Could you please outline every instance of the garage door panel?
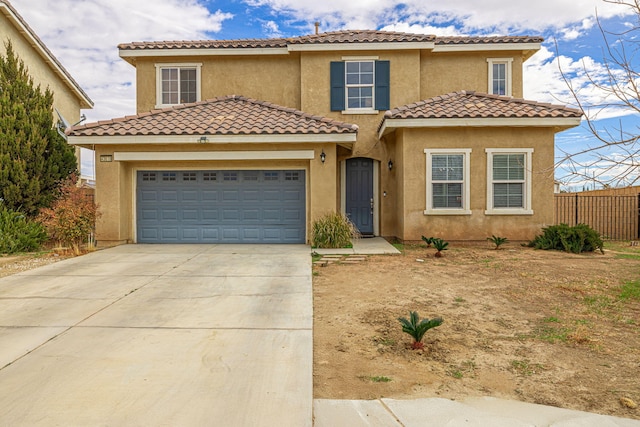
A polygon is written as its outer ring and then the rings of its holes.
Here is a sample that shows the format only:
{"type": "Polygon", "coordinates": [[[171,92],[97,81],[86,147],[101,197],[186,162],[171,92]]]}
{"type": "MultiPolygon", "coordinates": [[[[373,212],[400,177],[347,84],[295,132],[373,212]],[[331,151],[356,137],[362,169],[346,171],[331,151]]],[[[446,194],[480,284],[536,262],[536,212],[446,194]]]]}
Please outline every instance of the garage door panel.
{"type": "Polygon", "coordinates": [[[304,171],[138,171],[137,206],[137,240],[142,243],[195,243],[200,242],[213,243],[217,242],[232,243],[303,243],[305,236],[305,188],[304,171]]]}

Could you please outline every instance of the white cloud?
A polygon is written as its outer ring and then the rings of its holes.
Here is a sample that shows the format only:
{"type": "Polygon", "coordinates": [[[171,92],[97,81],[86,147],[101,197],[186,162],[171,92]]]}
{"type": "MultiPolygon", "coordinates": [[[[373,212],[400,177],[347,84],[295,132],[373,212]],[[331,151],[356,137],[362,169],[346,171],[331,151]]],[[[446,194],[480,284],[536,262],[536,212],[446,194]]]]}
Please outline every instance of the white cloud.
{"type": "Polygon", "coordinates": [[[12,0],[12,4],[81,86],[95,102],[94,109],[85,111],[89,121],[116,117],[135,113],[135,69],[118,57],[117,44],[133,41],[191,39],[208,38],[205,33],[219,31],[224,20],[232,18],[230,14],[219,11],[211,13],[206,7],[194,0],[155,0],[151,9],[148,3],[125,0],[111,0],[107,2],[100,0],[59,0],[55,2],[48,0],[12,0]]]}

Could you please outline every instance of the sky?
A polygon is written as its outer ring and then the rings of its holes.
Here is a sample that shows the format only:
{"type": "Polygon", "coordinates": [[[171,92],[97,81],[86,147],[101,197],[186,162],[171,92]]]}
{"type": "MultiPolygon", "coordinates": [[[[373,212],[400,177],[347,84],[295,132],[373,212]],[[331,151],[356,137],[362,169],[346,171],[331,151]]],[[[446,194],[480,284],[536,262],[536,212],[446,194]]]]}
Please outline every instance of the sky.
{"type": "MultiPolygon", "coordinates": [[[[544,36],[541,50],[524,64],[524,97],[530,100],[575,106],[575,101],[560,72],[564,72],[581,99],[589,105],[600,104],[604,95],[589,80],[585,72],[601,81],[604,77],[603,49],[606,45],[599,27],[618,32],[638,25],[638,18],[629,8],[603,0],[467,0],[348,0],[226,0],[37,0],[9,0],[95,103],[94,109],[82,111],[90,122],[135,114],[135,69],[118,56],[117,44],[136,41],[220,39],[287,37],[312,34],[316,20],[322,32],[346,29],[371,29],[440,35],[525,35],[544,36]]],[[[585,125],[556,135],[556,156],[559,160],[565,153],[577,153],[597,144],[585,125]]],[[[603,111],[589,110],[598,128],[615,129],[621,124],[634,132],[640,124],[640,118],[627,110],[609,108],[603,111]]],[[[595,184],[578,177],[567,176],[566,167],[558,167],[555,177],[574,189],[595,184]]],[[[93,175],[90,155],[83,154],[83,175],[93,175]]],[[[574,158],[582,165],[595,159],[593,153],[574,158]]],[[[613,148],[605,151],[608,158],[624,155],[613,148]]],[[[615,167],[609,173],[616,173],[615,167]]]]}

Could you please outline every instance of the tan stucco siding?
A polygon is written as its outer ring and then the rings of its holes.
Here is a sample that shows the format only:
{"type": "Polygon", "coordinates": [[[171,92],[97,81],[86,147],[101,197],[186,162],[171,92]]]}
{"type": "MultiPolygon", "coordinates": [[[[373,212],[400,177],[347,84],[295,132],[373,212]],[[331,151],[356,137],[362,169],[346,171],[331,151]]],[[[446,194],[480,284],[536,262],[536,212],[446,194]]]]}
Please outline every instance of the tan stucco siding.
{"type": "Polygon", "coordinates": [[[525,240],[533,238],[543,226],[553,224],[553,174],[554,134],[552,128],[467,128],[449,129],[424,129],[406,130],[402,139],[402,155],[404,170],[403,188],[404,198],[399,204],[398,218],[404,218],[400,238],[407,240],[419,240],[423,234],[451,240],[482,240],[493,234],[507,237],[512,240],[525,240]],[[486,148],[533,148],[531,183],[531,206],[534,215],[487,215],[487,157],[486,148]],[[471,149],[469,178],[470,182],[470,215],[425,215],[426,201],[426,156],[423,150],[428,148],[454,148],[471,149]]]}
{"type": "Polygon", "coordinates": [[[139,152],[141,148],[124,145],[101,146],[96,149],[96,181],[106,184],[97,186],[95,195],[101,214],[96,231],[98,244],[106,245],[136,240],[135,231],[135,193],[137,170],[196,170],[293,169],[306,170],[306,230],[308,239],[312,221],[325,213],[339,209],[335,183],[338,165],[335,144],[255,144],[159,145],[152,144],[145,146],[146,151],[157,152],[177,152],[236,151],[240,152],[282,150],[314,150],[314,160],[268,160],[200,161],[155,161],[99,162],[100,155],[112,155],[116,152],[139,152]],[[323,149],[326,155],[326,162],[322,164],[319,157],[323,149]]]}
{"type": "MultiPolygon", "coordinates": [[[[5,43],[10,39],[14,50],[21,60],[23,60],[31,77],[36,85],[40,85],[43,92],[47,87],[54,93],[54,101],[53,106],[58,109],[71,124],[77,122],[80,117],[81,104],[79,99],[75,96],[65,82],[57,75],[28,41],[2,13],[0,13],[0,54],[6,55],[5,43]]],[[[58,117],[54,116],[56,122],[58,117]]]]}
{"type": "Polygon", "coordinates": [[[421,80],[420,87],[420,99],[425,99],[444,94],[464,90],[476,91],[483,93],[489,93],[489,69],[488,58],[494,58],[513,59],[512,66],[512,96],[516,98],[522,98],[523,94],[522,73],[522,52],[474,52],[454,53],[435,53],[428,51],[423,51],[420,69],[421,80]]]}
{"type": "Polygon", "coordinates": [[[137,109],[138,113],[149,111],[155,108],[157,104],[156,81],[156,64],[201,64],[201,100],[230,95],[240,95],[251,98],[293,108],[300,109],[300,62],[297,54],[282,56],[254,56],[232,57],[223,56],[217,57],[196,57],[146,58],[137,60],[137,109]]]}

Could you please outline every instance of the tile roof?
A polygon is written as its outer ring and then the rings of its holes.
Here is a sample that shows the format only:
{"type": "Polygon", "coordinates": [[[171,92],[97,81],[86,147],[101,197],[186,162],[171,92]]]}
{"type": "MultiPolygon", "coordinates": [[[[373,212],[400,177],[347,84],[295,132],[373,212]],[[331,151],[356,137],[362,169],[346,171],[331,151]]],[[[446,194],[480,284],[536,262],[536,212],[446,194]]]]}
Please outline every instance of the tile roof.
{"type": "Polygon", "coordinates": [[[334,134],[357,133],[357,125],[349,124],[318,116],[314,116],[294,109],[240,96],[232,95],[194,103],[181,105],[159,110],[155,110],[137,115],[73,127],[68,136],[155,136],[178,135],[273,135],[298,134],[334,134]]]}
{"type": "Polygon", "coordinates": [[[432,35],[370,30],[344,30],[287,38],[255,39],[220,40],[178,41],[159,41],[124,43],[117,47],[122,50],[176,49],[216,49],[239,48],[285,48],[290,45],[317,44],[379,43],[400,42],[406,43],[417,42],[433,42],[437,45],[470,44],[528,43],[540,43],[544,39],[540,37],[521,36],[465,37],[439,37],[432,35]]]}
{"type": "Polygon", "coordinates": [[[569,108],[564,106],[512,98],[504,96],[492,95],[470,91],[459,91],[431,98],[414,103],[395,108],[386,112],[383,119],[422,119],[496,118],[578,118],[582,116],[581,110],[569,108]]]}

